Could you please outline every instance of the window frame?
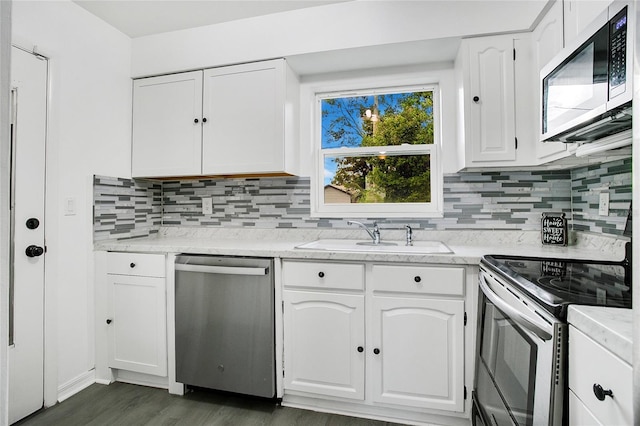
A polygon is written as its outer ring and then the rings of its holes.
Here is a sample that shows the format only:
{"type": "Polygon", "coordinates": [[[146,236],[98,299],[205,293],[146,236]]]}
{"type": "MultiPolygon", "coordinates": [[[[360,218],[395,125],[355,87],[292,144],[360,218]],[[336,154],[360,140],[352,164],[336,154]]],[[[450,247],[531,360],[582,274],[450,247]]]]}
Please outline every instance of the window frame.
{"type": "Polygon", "coordinates": [[[432,218],[443,217],[443,181],[441,153],[441,123],[440,119],[441,107],[440,89],[437,83],[423,84],[401,85],[389,87],[366,88],[354,90],[328,91],[315,91],[313,112],[314,130],[313,144],[314,164],[311,180],[311,217],[328,218],[374,218],[378,217],[401,218],[432,218]],[[396,145],[392,146],[322,148],[322,101],[327,99],[397,93],[421,92],[430,90],[433,94],[433,144],[396,145]],[[326,157],[380,155],[382,150],[387,155],[399,154],[404,155],[429,155],[431,170],[430,182],[431,190],[431,202],[427,203],[324,203],[324,166],[326,157]]]}

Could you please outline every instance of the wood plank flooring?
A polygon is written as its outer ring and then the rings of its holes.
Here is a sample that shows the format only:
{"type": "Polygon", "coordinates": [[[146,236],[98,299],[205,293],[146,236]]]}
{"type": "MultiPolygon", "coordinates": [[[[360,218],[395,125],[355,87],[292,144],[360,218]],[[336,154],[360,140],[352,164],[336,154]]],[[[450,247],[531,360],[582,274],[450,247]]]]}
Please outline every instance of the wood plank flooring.
{"type": "Polygon", "coordinates": [[[204,425],[229,426],[351,426],[386,426],[394,424],[364,419],[329,414],[278,406],[275,402],[271,401],[204,390],[196,390],[183,396],[170,395],[166,390],[115,382],[108,386],[95,384],[57,405],[41,411],[15,424],[15,426],[86,426],[114,426],[144,425],[163,426],[183,425],[194,426],[204,425]]]}

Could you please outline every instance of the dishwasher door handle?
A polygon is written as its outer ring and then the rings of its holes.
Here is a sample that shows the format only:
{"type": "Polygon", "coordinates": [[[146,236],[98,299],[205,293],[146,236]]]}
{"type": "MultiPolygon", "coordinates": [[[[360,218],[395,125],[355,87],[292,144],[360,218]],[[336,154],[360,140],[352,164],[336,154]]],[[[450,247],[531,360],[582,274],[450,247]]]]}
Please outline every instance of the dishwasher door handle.
{"type": "Polygon", "coordinates": [[[175,264],[175,270],[177,271],[194,272],[216,274],[239,275],[259,276],[268,274],[269,268],[253,267],[243,267],[221,266],[202,265],[184,264],[175,264]]]}

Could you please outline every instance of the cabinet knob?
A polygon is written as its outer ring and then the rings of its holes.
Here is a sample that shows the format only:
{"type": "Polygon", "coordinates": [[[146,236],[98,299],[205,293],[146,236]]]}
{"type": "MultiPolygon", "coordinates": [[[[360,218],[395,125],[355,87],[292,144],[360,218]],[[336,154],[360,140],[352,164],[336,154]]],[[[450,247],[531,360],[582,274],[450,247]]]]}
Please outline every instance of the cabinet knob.
{"type": "Polygon", "coordinates": [[[380,349],[378,348],[374,348],[373,353],[377,355],[380,354],[380,349]]]}
{"type": "Polygon", "coordinates": [[[44,248],[39,246],[34,245],[30,245],[25,249],[25,253],[27,257],[31,257],[31,258],[40,256],[45,253],[44,252],[44,248]]]}
{"type": "Polygon", "coordinates": [[[613,394],[612,390],[604,390],[600,384],[594,384],[593,387],[593,391],[595,395],[598,400],[603,401],[605,400],[606,396],[611,396],[609,397],[613,398],[613,394]]]}
{"type": "Polygon", "coordinates": [[[112,323],[112,319],[107,319],[106,322],[106,324],[111,324],[112,323]]]}
{"type": "Polygon", "coordinates": [[[361,353],[365,350],[364,349],[362,346],[358,346],[357,349],[358,352],[361,353]]]}
{"type": "Polygon", "coordinates": [[[203,118],[202,120],[204,124],[205,123],[207,122],[207,118],[203,118]]]}
{"type": "Polygon", "coordinates": [[[132,262],[131,264],[130,262],[130,268],[135,268],[136,264],[132,262]]]}
{"type": "Polygon", "coordinates": [[[420,283],[421,282],[421,278],[420,276],[416,276],[415,275],[414,280],[416,283],[420,283]]]}
{"type": "Polygon", "coordinates": [[[322,271],[318,273],[318,275],[321,279],[322,278],[325,276],[324,271],[323,273],[322,271]]]}
{"type": "Polygon", "coordinates": [[[199,119],[195,118],[197,119],[194,119],[194,123],[199,123],[199,119]]]}
{"type": "Polygon", "coordinates": [[[473,99],[474,102],[477,103],[479,102],[479,98],[478,96],[474,96],[473,99]]]}

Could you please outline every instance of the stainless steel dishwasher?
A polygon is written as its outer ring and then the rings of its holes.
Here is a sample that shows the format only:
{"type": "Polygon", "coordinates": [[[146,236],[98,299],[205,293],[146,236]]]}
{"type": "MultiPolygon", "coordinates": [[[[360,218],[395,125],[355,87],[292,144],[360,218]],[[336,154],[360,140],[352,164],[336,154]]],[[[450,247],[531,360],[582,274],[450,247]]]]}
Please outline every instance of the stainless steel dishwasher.
{"type": "Polygon", "coordinates": [[[275,397],[275,355],[273,259],[198,255],[181,255],[176,258],[175,307],[176,353],[176,380],[184,384],[270,398],[275,397]]]}

